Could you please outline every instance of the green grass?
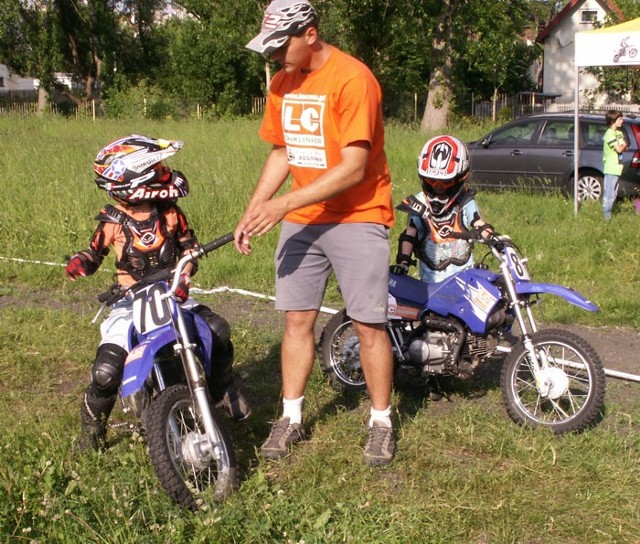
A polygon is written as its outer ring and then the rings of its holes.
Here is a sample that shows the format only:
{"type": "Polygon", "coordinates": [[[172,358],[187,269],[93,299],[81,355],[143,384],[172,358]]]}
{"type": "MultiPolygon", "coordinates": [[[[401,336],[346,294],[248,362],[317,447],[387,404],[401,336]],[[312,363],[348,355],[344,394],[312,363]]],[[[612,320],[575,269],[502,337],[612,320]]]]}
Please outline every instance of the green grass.
{"type": "MultiPolygon", "coordinates": [[[[158,484],[141,438],[121,428],[110,433],[111,448],[103,455],[78,455],[79,398],[87,382],[100,331],[90,323],[97,306],[92,296],[109,285],[109,271],[72,284],[62,278],[62,267],[1,260],[0,273],[0,541],[34,543],[355,543],[637,543],[640,539],[637,491],[640,474],[639,406],[632,388],[624,406],[608,400],[606,417],[594,431],[558,438],[543,430],[524,430],[511,422],[505,412],[495,377],[439,403],[427,402],[418,388],[397,388],[393,401],[398,429],[398,456],[390,467],[373,470],[360,464],[368,406],[366,398],[333,392],[315,368],[306,393],[305,415],[311,438],[284,461],[269,464],[258,460],[255,449],[261,444],[276,413],[280,391],[279,352],[281,329],[268,302],[224,294],[201,299],[231,319],[239,369],[255,413],[245,424],[228,424],[238,451],[242,480],[240,490],[226,502],[192,515],[171,503],[158,484]]],[[[257,121],[126,124],[122,123],[0,118],[0,171],[4,185],[0,233],[0,256],[58,263],[88,242],[99,206],[107,201],[93,183],[91,162],[97,150],[110,139],[133,131],[186,140],[185,149],[170,162],[186,173],[193,191],[183,204],[203,242],[232,229],[248,199],[267,150],[257,137],[257,121]]],[[[549,321],[638,327],[638,219],[627,202],[609,225],[602,222],[598,205],[584,205],[574,218],[572,202],[557,195],[544,196],[513,193],[479,194],[479,202],[487,220],[516,240],[528,256],[534,280],[572,285],[598,303],[603,311],[592,315],[551,296],[542,306],[549,321]]],[[[205,260],[194,282],[204,289],[224,285],[268,293],[273,291],[272,259],[277,233],[258,239],[253,256],[244,259],[228,246],[205,260]]],[[[425,138],[410,128],[389,126],[387,150],[393,174],[394,201],[416,190],[415,158],[425,138]]],[[[112,421],[129,421],[117,408],[112,421]]],[[[340,304],[334,288],[329,303],[340,304]]],[[[467,141],[478,134],[457,134],[467,141]]],[[[400,217],[393,238],[402,227],[400,217]]]]}
{"type": "MultiPolygon", "coordinates": [[[[36,260],[63,265],[65,257],[86,246],[95,226],[94,216],[108,198],[94,185],[91,164],[97,150],[112,138],[134,132],[185,140],[185,148],[170,161],[187,175],[191,189],[190,196],[181,202],[202,242],[233,230],[250,196],[268,148],[257,136],[258,120],[241,120],[210,122],[165,122],[67,121],[54,118],[0,118],[0,172],[4,181],[3,212],[0,222],[0,258],[36,260]]],[[[609,325],[640,326],[640,297],[631,296],[639,287],[638,251],[640,231],[630,202],[623,202],[611,223],[603,223],[598,204],[582,205],[576,218],[572,200],[557,194],[536,195],[522,192],[481,193],[477,196],[484,217],[501,232],[511,235],[528,257],[534,280],[573,286],[603,308],[597,315],[572,308],[559,299],[545,302],[547,318],[556,322],[575,321],[596,326],[609,325]]],[[[277,229],[255,242],[253,255],[245,259],[228,246],[204,262],[195,284],[207,288],[225,285],[273,294],[273,255],[277,239],[277,229]]],[[[426,137],[414,129],[391,124],[387,130],[387,152],[392,172],[394,202],[419,189],[414,161],[426,137]]],[[[4,284],[15,281],[33,283],[66,292],[73,291],[97,292],[109,284],[112,259],[107,257],[103,271],[85,281],[72,285],[64,282],[59,267],[0,261],[0,279],[4,284]]],[[[406,219],[400,212],[391,236],[393,252],[406,219]]],[[[466,129],[455,133],[464,140],[477,139],[484,127],[474,130],[466,129]]],[[[332,288],[327,299],[330,304],[340,304],[336,288],[332,288]]]]}

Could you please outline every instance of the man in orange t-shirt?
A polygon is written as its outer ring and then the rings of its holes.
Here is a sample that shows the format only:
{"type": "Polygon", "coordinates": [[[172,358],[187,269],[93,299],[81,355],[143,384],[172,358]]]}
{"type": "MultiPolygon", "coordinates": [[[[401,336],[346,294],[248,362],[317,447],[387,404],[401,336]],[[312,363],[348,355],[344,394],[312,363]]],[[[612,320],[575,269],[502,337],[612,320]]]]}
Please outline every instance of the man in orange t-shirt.
{"type": "Polygon", "coordinates": [[[255,191],[235,231],[235,246],[243,255],[251,252],[250,238],[266,233],[283,220],[279,244],[276,253],[276,308],[285,311],[285,327],[281,352],[283,391],[283,415],[274,425],[261,450],[264,458],[277,459],[287,455],[290,444],[303,440],[302,409],[305,387],[313,366],[315,354],[315,325],[329,275],[333,270],[360,341],[360,357],[371,401],[368,439],[362,460],[371,466],[390,463],[395,450],[390,403],[393,363],[391,345],[385,329],[389,256],[388,230],[394,220],[389,169],[385,155],[380,86],[371,71],[362,63],[319,39],[317,13],[307,0],[274,0],[266,9],[260,33],[246,47],[269,56],[282,66],[272,81],[260,136],[272,146],[255,191]],[[275,196],[290,174],[292,178],[291,191],[275,196]]]}

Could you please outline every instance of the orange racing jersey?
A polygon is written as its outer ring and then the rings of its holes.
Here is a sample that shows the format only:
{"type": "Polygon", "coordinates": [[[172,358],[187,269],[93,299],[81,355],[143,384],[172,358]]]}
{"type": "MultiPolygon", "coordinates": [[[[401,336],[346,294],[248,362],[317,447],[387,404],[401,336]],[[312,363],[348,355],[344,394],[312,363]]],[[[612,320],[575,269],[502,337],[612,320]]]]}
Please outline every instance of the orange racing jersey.
{"type": "Polygon", "coordinates": [[[303,224],[324,224],[358,222],[377,223],[392,227],[394,219],[389,168],[384,150],[384,133],[381,104],[381,89],[375,77],[365,65],[356,59],[332,47],[330,56],[321,68],[310,73],[297,72],[289,74],[282,70],[275,75],[272,82],[259,136],[273,145],[286,146],[293,191],[312,183],[326,171],[341,162],[341,149],[357,141],[369,142],[370,150],[364,179],[354,186],[329,199],[290,212],[284,217],[287,221],[303,224]]]}

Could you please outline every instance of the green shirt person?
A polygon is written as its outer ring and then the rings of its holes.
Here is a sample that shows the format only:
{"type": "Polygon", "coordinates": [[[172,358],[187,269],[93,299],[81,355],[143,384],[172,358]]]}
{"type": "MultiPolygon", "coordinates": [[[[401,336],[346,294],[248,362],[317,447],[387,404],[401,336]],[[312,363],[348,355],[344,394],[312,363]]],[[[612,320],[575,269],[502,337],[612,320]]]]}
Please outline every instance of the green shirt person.
{"type": "Polygon", "coordinates": [[[617,110],[609,110],[606,115],[607,130],[604,136],[603,145],[604,180],[603,203],[603,214],[605,220],[609,220],[612,215],[612,211],[617,195],[619,180],[623,167],[621,158],[621,154],[628,148],[628,144],[625,139],[621,127],[623,123],[623,116],[621,112],[617,110]]]}

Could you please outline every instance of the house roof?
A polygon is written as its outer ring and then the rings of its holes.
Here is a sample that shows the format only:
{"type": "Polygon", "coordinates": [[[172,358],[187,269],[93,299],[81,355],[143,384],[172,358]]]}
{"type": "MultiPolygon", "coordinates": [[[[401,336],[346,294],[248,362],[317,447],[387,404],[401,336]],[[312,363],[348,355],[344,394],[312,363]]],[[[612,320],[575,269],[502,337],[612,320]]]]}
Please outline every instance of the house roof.
{"type": "MultiPolygon", "coordinates": [[[[569,0],[565,6],[538,34],[536,38],[536,43],[543,43],[545,40],[558,25],[576,9],[586,1],[584,0],[569,0]]],[[[620,21],[624,21],[625,17],[618,7],[612,0],[596,0],[607,13],[613,13],[620,21]]]]}

